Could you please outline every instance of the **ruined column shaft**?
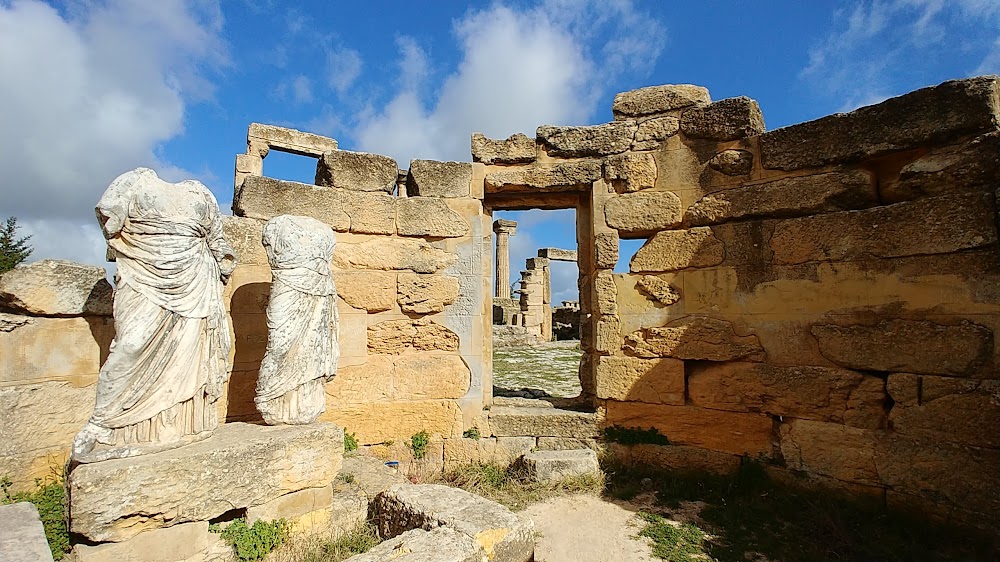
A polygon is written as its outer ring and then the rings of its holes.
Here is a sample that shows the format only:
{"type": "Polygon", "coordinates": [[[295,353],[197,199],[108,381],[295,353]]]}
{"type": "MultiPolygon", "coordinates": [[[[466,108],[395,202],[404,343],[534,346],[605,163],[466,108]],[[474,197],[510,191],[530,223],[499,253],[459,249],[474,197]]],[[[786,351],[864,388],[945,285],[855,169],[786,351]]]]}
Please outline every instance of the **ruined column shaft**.
{"type": "Polygon", "coordinates": [[[509,236],[514,235],[517,222],[501,219],[499,219],[493,223],[493,230],[496,235],[496,272],[495,297],[507,299],[511,298],[510,286],[509,263],[509,236]]]}

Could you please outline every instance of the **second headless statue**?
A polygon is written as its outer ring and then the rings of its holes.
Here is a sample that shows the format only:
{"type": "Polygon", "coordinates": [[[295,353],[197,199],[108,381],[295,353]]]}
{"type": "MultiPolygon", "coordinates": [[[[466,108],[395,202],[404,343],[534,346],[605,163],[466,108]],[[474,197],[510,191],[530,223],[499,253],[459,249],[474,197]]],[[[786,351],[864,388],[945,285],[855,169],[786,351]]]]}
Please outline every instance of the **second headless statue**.
{"type": "Polygon", "coordinates": [[[267,309],[268,341],[257,382],[255,403],[267,424],[311,424],[326,408],[325,384],[335,376],[339,356],[338,335],[339,317],[336,305],[336,292],[330,265],[336,242],[332,229],[318,220],[306,217],[282,215],[268,221],[263,230],[262,242],[266,250],[273,277],[270,299],[267,309]]]}

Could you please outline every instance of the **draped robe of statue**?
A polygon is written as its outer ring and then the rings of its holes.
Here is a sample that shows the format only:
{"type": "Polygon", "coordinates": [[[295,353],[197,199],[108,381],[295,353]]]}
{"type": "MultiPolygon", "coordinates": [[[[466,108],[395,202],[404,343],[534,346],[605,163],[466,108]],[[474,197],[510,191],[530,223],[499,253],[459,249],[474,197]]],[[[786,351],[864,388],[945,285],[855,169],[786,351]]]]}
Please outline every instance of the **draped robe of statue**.
{"type": "Polygon", "coordinates": [[[92,450],[96,460],[132,455],[182,444],[191,435],[207,436],[218,425],[216,404],[225,383],[231,338],[222,297],[224,283],[235,266],[235,254],[222,235],[221,215],[216,200],[204,185],[191,179],[173,185],[158,178],[152,170],[140,168],[120,176],[110,185],[95,209],[117,266],[114,311],[116,338],[98,377],[96,406],[89,422],[74,441],[74,457],[84,462],[92,450]],[[93,451],[98,443],[112,447],[93,451]]]}
{"type": "Polygon", "coordinates": [[[335,236],[330,227],[313,218],[282,215],[269,220],[263,230],[263,243],[267,252],[273,278],[267,313],[268,341],[257,382],[255,403],[267,424],[310,424],[326,409],[325,384],[335,376],[339,356],[338,333],[339,318],[336,303],[336,294],[330,263],[336,244],[335,236]]]}

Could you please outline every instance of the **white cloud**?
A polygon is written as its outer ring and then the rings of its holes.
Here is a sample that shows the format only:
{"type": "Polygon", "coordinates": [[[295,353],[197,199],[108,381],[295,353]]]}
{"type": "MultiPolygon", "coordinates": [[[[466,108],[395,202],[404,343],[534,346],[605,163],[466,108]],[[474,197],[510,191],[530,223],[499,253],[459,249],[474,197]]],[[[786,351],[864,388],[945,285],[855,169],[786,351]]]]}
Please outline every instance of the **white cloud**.
{"type": "Polygon", "coordinates": [[[223,22],[217,5],[200,4],[196,10],[178,2],[143,3],[115,0],[104,3],[75,4],[64,14],[41,2],[21,1],[0,4],[0,108],[0,163],[3,204],[0,214],[18,216],[36,250],[31,259],[54,257],[103,262],[104,247],[93,214],[93,206],[112,179],[126,170],[140,166],[154,167],[166,177],[180,175],[178,170],[156,157],[157,146],[184,131],[184,104],[191,99],[206,99],[212,95],[212,86],[204,77],[205,69],[227,65],[225,46],[218,36],[223,22]]]}
{"type": "Polygon", "coordinates": [[[360,75],[363,64],[360,53],[354,49],[346,48],[334,48],[327,50],[326,58],[327,82],[331,89],[341,95],[345,94],[360,75]]]}

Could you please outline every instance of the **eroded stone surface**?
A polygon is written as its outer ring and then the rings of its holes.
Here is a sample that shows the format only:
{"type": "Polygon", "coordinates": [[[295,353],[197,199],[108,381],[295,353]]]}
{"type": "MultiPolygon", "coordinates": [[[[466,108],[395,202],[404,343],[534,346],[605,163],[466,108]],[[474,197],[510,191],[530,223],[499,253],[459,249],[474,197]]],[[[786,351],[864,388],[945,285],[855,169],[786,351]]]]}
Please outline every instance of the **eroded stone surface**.
{"type": "Polygon", "coordinates": [[[370,153],[335,150],[323,154],[318,162],[315,180],[316,185],[334,187],[354,191],[383,191],[390,194],[395,191],[398,172],[397,162],[388,157],[370,153]]]}
{"type": "Polygon", "coordinates": [[[663,142],[675,135],[680,131],[680,122],[679,118],[671,116],[662,117],[644,120],[638,124],[635,139],[632,145],[632,150],[640,151],[647,150],[654,150],[660,147],[663,142]]]}
{"type": "Polygon", "coordinates": [[[397,199],[397,227],[399,235],[404,236],[436,237],[445,238],[461,237],[469,233],[469,225],[461,215],[449,208],[443,199],[436,197],[409,197],[397,199]]]}
{"type": "Polygon", "coordinates": [[[970,380],[947,377],[907,374],[892,374],[888,376],[887,387],[889,394],[895,402],[889,413],[889,421],[893,430],[899,433],[934,440],[983,447],[1000,448],[1000,434],[987,428],[1000,427],[1000,381],[990,380],[970,380]]]}
{"type": "Polygon", "coordinates": [[[753,153],[749,151],[736,149],[727,149],[715,155],[708,163],[711,168],[728,176],[743,176],[747,175],[751,172],[753,165],[753,153]]]}
{"type": "Polygon", "coordinates": [[[583,160],[579,161],[551,164],[535,164],[494,172],[488,173],[485,179],[485,188],[488,193],[495,193],[513,191],[566,191],[588,186],[601,177],[601,165],[599,161],[593,160],[583,160]]]}
{"type": "Polygon", "coordinates": [[[334,267],[345,269],[411,270],[417,273],[434,273],[451,265],[458,259],[457,255],[449,253],[434,247],[422,240],[408,239],[373,239],[358,243],[338,243],[333,262],[334,267]]]}
{"type": "Polygon", "coordinates": [[[630,260],[630,272],[666,272],[679,270],[691,267],[706,267],[721,264],[725,256],[725,245],[716,238],[708,227],[696,227],[688,230],[675,230],[658,232],[643,245],[630,260]]]}
{"type": "Polygon", "coordinates": [[[469,197],[472,178],[472,164],[465,162],[444,162],[429,160],[411,160],[406,187],[408,196],[441,197],[469,197]]]}
{"type": "Polygon", "coordinates": [[[603,163],[605,180],[620,185],[620,191],[628,193],[654,187],[656,180],[656,164],[652,155],[645,153],[626,153],[624,154],[611,156],[605,159],[603,163]]]}
{"type": "Polygon", "coordinates": [[[614,197],[608,201],[605,207],[605,216],[607,225],[616,229],[622,234],[635,235],[647,234],[675,227],[681,223],[681,202],[676,194],[666,191],[646,191],[635,193],[630,193],[614,197]]]}
{"type": "Polygon", "coordinates": [[[533,162],[536,156],[536,140],[518,132],[504,140],[489,139],[480,133],[473,133],[471,141],[472,158],[474,162],[481,162],[488,165],[493,164],[521,164],[533,162]]]}
{"type": "Polygon", "coordinates": [[[377,312],[389,310],[396,304],[397,287],[396,274],[392,272],[372,271],[339,271],[334,274],[337,295],[353,308],[365,310],[369,312],[377,312]]]}
{"type": "Polygon", "coordinates": [[[649,115],[680,109],[693,105],[710,103],[710,97],[708,89],[701,86],[686,84],[651,86],[617,94],[614,99],[612,110],[616,119],[624,119],[649,115]]]}
{"type": "Polygon", "coordinates": [[[731,361],[739,359],[764,360],[764,351],[756,335],[737,335],[731,322],[704,316],[687,316],[671,322],[665,326],[642,329],[626,336],[624,347],[630,353],[640,357],[672,357],[680,359],[719,361],[731,361]]]}
{"type": "Polygon", "coordinates": [[[556,450],[534,451],[524,455],[523,461],[530,478],[538,482],[549,483],[556,483],[571,478],[597,474],[600,470],[596,452],[590,449],[573,449],[569,450],[556,450]]]}
{"type": "Polygon", "coordinates": [[[577,412],[552,408],[528,408],[503,406],[492,408],[489,413],[489,423],[494,436],[501,437],[528,436],[544,436],[586,438],[596,437],[598,433],[596,416],[592,413],[577,412]]]}
{"type": "Polygon", "coordinates": [[[703,106],[689,108],[684,111],[680,120],[681,131],[689,137],[702,138],[718,141],[728,141],[749,137],[763,133],[765,129],[763,117],[757,102],[749,98],[741,96],[722,100],[703,106]]]}
{"type": "MultiPolygon", "coordinates": [[[[207,551],[210,547],[210,540],[215,536],[209,533],[207,520],[180,524],[165,528],[146,531],[126,541],[109,543],[93,546],[81,544],[74,545],[73,554],[77,562],[172,562],[194,560],[213,560],[206,557],[207,551]]],[[[232,553],[231,547],[224,545],[228,555],[232,553]]]]}
{"type": "Polygon", "coordinates": [[[426,275],[406,273],[399,273],[398,278],[398,290],[397,301],[403,312],[422,314],[444,311],[445,306],[454,303],[459,294],[459,280],[455,277],[443,275],[426,275]]]}
{"type": "Polygon", "coordinates": [[[831,477],[840,480],[876,485],[882,484],[875,461],[876,435],[869,431],[837,424],[806,420],[790,420],[780,426],[781,442],[781,450],[788,468],[831,477]]]}
{"type": "Polygon", "coordinates": [[[414,528],[382,542],[365,553],[348,558],[346,562],[481,562],[486,556],[481,546],[471,537],[466,534],[448,527],[436,527],[429,530],[414,528]]]}
{"type": "Polygon", "coordinates": [[[112,315],[112,288],[106,277],[107,273],[104,268],[63,260],[47,259],[24,265],[20,265],[0,276],[0,307],[19,313],[40,316],[82,316],[87,315],[108,316],[112,315]]]}
{"type": "Polygon", "coordinates": [[[676,359],[648,359],[612,356],[599,356],[596,365],[596,392],[598,398],[663,404],[685,404],[685,373],[683,361],[676,359]]]}
{"type": "Polygon", "coordinates": [[[681,297],[679,291],[668,282],[658,277],[651,275],[641,275],[636,282],[636,287],[647,294],[662,305],[669,306],[679,301],[681,297]]]}
{"type": "Polygon", "coordinates": [[[284,214],[307,216],[321,221],[338,231],[349,231],[352,219],[345,209],[342,196],[332,188],[257,176],[250,176],[245,179],[235,195],[233,205],[234,214],[243,217],[266,220],[284,214]]]}
{"type": "Polygon", "coordinates": [[[384,354],[399,354],[409,350],[426,351],[458,351],[459,336],[446,327],[426,318],[421,319],[389,320],[368,327],[367,345],[369,353],[384,354]]]}
{"type": "Polygon", "coordinates": [[[576,158],[606,156],[624,152],[630,148],[636,132],[636,123],[629,121],[619,121],[600,125],[560,127],[554,126],[539,126],[536,132],[538,140],[546,145],[548,154],[552,156],[567,158],[576,158]]]}
{"type": "Polygon", "coordinates": [[[599,233],[595,235],[594,243],[595,263],[595,267],[601,269],[613,269],[617,263],[619,256],[619,237],[616,231],[612,233],[599,233]]]}

